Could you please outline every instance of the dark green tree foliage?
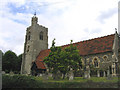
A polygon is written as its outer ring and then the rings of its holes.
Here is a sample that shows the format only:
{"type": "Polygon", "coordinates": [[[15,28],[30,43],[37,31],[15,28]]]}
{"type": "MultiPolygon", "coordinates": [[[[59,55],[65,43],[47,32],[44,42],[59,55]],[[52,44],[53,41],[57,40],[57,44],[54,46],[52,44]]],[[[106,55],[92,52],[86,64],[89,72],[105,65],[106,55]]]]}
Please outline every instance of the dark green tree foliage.
{"type": "Polygon", "coordinates": [[[2,63],[2,70],[8,73],[9,72],[11,71],[16,72],[20,72],[21,62],[22,58],[21,60],[22,55],[19,55],[17,58],[17,55],[13,52],[9,50],[10,51],[5,52],[4,56],[3,54],[2,63]]]}
{"type": "Polygon", "coordinates": [[[49,69],[53,74],[57,74],[58,70],[59,70],[60,62],[60,58],[61,48],[59,47],[55,47],[55,38],[52,42],[52,47],[50,49],[51,51],[48,57],[45,58],[44,61],[47,65],[49,69]]]}
{"type": "MultiPolygon", "coordinates": [[[[63,55],[63,59],[62,57],[63,62],[62,63],[64,64],[64,68],[63,71],[64,69],[63,74],[65,75],[70,69],[71,67],[74,71],[75,73],[82,65],[81,58],[79,54],[79,51],[76,46],[73,46],[72,41],[72,39],[70,45],[71,46],[66,47],[63,52],[64,52],[63,55]]],[[[63,76],[63,78],[64,78],[64,77],[63,76]]]]}
{"type": "Polygon", "coordinates": [[[73,46],[72,41],[72,39],[70,45],[70,46],[65,48],[64,50],[65,52],[64,53],[66,61],[69,61],[67,62],[69,67],[75,70],[81,67],[82,65],[81,58],[79,54],[79,51],[76,46],[73,46]]]}
{"type": "Polygon", "coordinates": [[[49,69],[53,74],[57,74],[58,70],[59,71],[64,75],[63,78],[64,79],[66,73],[69,73],[67,72],[71,69],[70,68],[74,69],[74,71],[78,71],[76,70],[82,66],[81,59],[79,55],[79,49],[78,51],[76,46],[73,46],[72,41],[71,39],[71,43],[70,46],[66,47],[63,51],[61,48],[62,47],[55,47],[55,38],[52,43],[51,51],[48,57],[45,58],[44,61],[47,65],[49,69]]]}
{"type": "Polygon", "coordinates": [[[21,53],[18,57],[17,63],[16,67],[17,65],[16,69],[18,73],[19,72],[20,73],[22,61],[22,55],[21,53]]]}

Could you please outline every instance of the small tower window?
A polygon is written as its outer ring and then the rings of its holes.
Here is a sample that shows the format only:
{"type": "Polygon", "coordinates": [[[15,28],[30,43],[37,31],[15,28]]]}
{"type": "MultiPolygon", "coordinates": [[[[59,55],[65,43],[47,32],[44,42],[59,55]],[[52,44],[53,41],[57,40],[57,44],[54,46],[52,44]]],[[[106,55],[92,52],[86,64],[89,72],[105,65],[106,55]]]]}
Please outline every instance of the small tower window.
{"type": "Polygon", "coordinates": [[[98,61],[95,57],[94,62],[94,67],[98,67],[98,61]]]}
{"type": "Polygon", "coordinates": [[[28,40],[30,40],[30,31],[28,34],[28,40]]]}
{"type": "Polygon", "coordinates": [[[28,40],[30,40],[30,35],[28,35],[28,40]]]}
{"type": "Polygon", "coordinates": [[[40,32],[40,37],[39,35],[40,40],[43,40],[43,32],[40,32]]]}
{"type": "Polygon", "coordinates": [[[28,45],[27,52],[29,52],[30,45],[29,47],[28,45]]]}

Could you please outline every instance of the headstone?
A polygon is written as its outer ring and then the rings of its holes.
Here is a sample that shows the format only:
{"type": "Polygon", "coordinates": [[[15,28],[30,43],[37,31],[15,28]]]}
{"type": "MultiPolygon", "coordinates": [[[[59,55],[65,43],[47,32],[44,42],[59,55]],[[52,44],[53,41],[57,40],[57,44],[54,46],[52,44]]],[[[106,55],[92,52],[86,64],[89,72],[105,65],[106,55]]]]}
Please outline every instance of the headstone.
{"type": "Polygon", "coordinates": [[[2,74],[5,74],[5,71],[2,71],[2,74]]]}
{"type": "Polygon", "coordinates": [[[104,72],[104,78],[106,75],[104,70],[104,72]]]}
{"type": "Polygon", "coordinates": [[[41,72],[39,75],[40,76],[42,76],[41,72]]]}
{"type": "Polygon", "coordinates": [[[57,80],[61,78],[61,74],[59,70],[56,74],[53,74],[53,78],[57,80]]]}
{"type": "Polygon", "coordinates": [[[98,69],[97,73],[97,77],[100,77],[100,73],[98,69]]]}
{"type": "Polygon", "coordinates": [[[84,77],[85,79],[89,79],[90,78],[90,74],[89,71],[85,71],[84,73],[84,77]]]}
{"type": "Polygon", "coordinates": [[[45,74],[42,74],[42,76],[44,80],[48,80],[48,76],[45,72],[45,74]]]}
{"type": "Polygon", "coordinates": [[[13,75],[14,74],[11,70],[10,73],[10,75],[13,75]]]}
{"type": "Polygon", "coordinates": [[[107,80],[112,80],[112,75],[108,75],[107,78],[107,80]]]}
{"type": "Polygon", "coordinates": [[[111,75],[110,74],[109,70],[107,70],[107,76],[111,75]]]}
{"type": "Polygon", "coordinates": [[[86,71],[84,73],[84,77],[85,79],[89,79],[90,77],[90,69],[88,64],[86,67],[86,71]]]}
{"type": "Polygon", "coordinates": [[[50,73],[48,73],[48,77],[52,77],[52,74],[50,73]]]}
{"type": "Polygon", "coordinates": [[[73,80],[74,76],[74,74],[72,68],[69,72],[69,80],[73,80]]]}

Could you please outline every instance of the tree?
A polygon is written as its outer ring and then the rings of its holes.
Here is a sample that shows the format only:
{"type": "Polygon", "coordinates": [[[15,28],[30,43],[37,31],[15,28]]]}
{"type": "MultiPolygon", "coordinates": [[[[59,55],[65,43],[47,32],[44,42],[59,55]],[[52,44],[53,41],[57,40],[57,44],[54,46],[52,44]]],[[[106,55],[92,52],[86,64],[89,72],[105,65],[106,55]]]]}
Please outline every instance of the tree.
{"type": "Polygon", "coordinates": [[[63,75],[63,80],[64,78],[66,73],[68,73],[70,68],[73,68],[75,72],[76,70],[77,72],[77,69],[82,65],[80,56],[79,55],[79,50],[78,52],[77,47],[73,46],[72,41],[71,39],[71,43],[70,46],[66,47],[63,51],[61,48],[62,47],[56,47],[55,44],[55,38],[52,42],[52,47],[50,48],[51,52],[49,53],[48,57],[47,57],[43,60],[47,65],[50,71],[55,75],[56,75],[59,70],[64,76],[63,75]]]}
{"type": "Polygon", "coordinates": [[[4,56],[3,54],[2,65],[2,69],[7,72],[14,71],[16,71],[17,63],[17,59],[18,59],[16,54],[13,52],[9,50],[10,51],[5,52],[4,56]]]}
{"type": "Polygon", "coordinates": [[[22,55],[21,53],[18,57],[16,64],[16,70],[19,74],[20,73],[22,61],[22,55]]]}
{"type": "Polygon", "coordinates": [[[43,60],[47,65],[49,69],[53,74],[54,75],[55,75],[54,79],[58,78],[56,76],[56,75],[59,70],[60,62],[60,56],[61,48],[59,47],[55,47],[55,38],[52,42],[52,47],[50,48],[51,52],[49,53],[48,57],[47,57],[43,60]]]}
{"type": "Polygon", "coordinates": [[[81,56],[80,58],[79,51],[76,46],[73,46],[72,42],[74,41],[71,40],[70,46],[66,47],[63,52],[62,61],[63,59],[62,64],[64,69],[61,69],[61,70],[63,73],[64,77],[63,78],[65,77],[65,74],[69,72],[69,71],[71,67],[74,71],[74,74],[81,66],[82,68],[81,56]]]}

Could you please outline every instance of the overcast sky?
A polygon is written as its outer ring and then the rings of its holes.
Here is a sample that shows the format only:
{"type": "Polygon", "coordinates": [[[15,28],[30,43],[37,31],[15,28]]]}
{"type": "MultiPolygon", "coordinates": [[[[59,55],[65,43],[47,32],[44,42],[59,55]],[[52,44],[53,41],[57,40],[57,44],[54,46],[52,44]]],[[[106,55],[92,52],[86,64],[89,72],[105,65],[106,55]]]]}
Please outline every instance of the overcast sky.
{"type": "Polygon", "coordinates": [[[120,0],[1,0],[0,3],[0,49],[4,52],[8,50],[10,50],[14,51],[18,55],[22,53],[23,53],[25,39],[26,29],[28,27],[31,25],[31,18],[33,15],[35,11],[36,11],[38,19],[38,23],[48,28],[48,39],[49,49],[50,47],[53,39],[56,38],[56,45],[59,46],[67,44],[69,44],[72,38],[73,42],[77,42],[90,39],[108,35],[115,33],[115,28],[118,28],[118,1],[120,0]]]}

